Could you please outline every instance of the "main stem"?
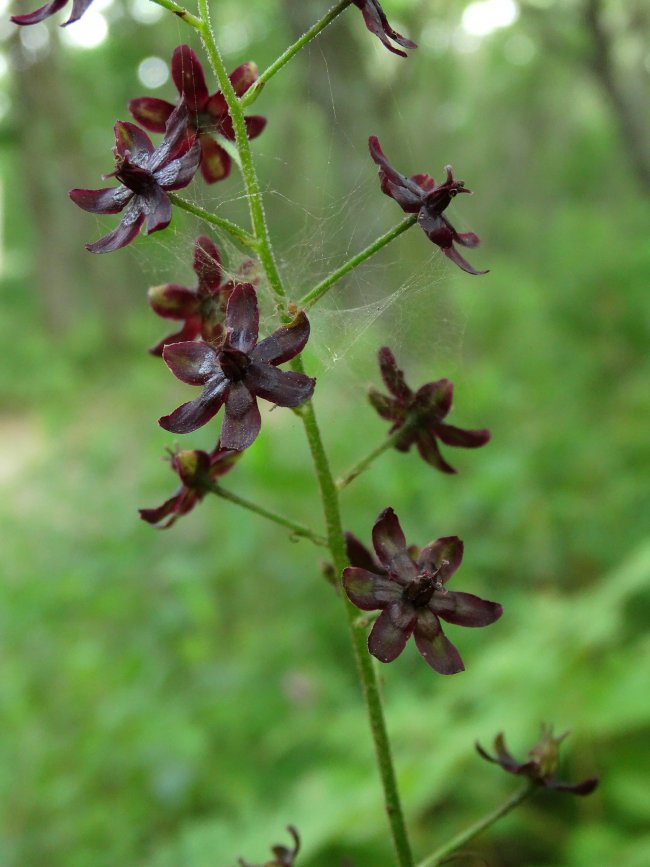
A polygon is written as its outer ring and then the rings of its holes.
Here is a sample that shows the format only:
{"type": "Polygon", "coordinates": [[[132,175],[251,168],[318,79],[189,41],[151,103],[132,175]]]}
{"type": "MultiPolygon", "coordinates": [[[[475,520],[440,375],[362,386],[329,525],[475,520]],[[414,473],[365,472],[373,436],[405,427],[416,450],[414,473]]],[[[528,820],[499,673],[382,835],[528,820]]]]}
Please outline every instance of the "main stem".
{"type": "MultiPolygon", "coordinates": [[[[229,109],[241,158],[243,176],[249,201],[251,219],[258,244],[258,254],[270,285],[282,310],[286,312],[287,296],[275,262],[258,181],[246,128],[242,106],[229,79],[210,24],[208,0],[199,0],[199,10],[202,21],[199,30],[211,64],[229,109]]],[[[342,593],[350,633],[364,694],[384,792],[385,804],[397,860],[398,867],[413,867],[413,860],[407,835],[384,717],[378,681],[365,641],[365,631],[355,626],[357,611],[342,593]]],[[[335,567],[339,573],[348,565],[340,513],[338,493],[321,437],[312,401],[308,401],[299,411],[304,425],[314,464],[322,501],[326,524],[328,545],[335,567]]],[[[295,370],[305,372],[299,356],[292,365],[295,370]]]]}
{"type": "Polygon", "coordinates": [[[472,840],[482,832],[519,805],[530,795],[535,788],[534,784],[529,784],[517,792],[503,804],[454,837],[446,844],[441,847],[432,854],[419,863],[418,867],[440,867],[448,857],[472,840]]]}

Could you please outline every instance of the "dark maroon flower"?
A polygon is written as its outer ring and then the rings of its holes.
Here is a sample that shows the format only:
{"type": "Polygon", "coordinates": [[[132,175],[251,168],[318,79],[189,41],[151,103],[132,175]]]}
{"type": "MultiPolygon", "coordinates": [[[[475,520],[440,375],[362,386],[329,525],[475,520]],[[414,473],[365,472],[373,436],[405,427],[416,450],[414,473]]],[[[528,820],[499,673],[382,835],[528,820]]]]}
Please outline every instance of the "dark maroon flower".
{"type": "Polygon", "coordinates": [[[171,221],[172,207],[167,192],[187,187],[198,167],[200,156],[199,142],[187,139],[187,108],[182,102],[167,121],[165,138],[155,150],[150,138],[134,124],[118,121],[114,126],[116,170],[104,177],[116,177],[123,186],[96,190],[72,189],[68,195],[82,209],[99,214],[114,214],[126,209],[118,227],[99,241],[85,246],[90,252],[103,253],[120,249],[134,240],[146,219],[146,234],[166,228],[171,221]]]}
{"type": "Polygon", "coordinates": [[[189,384],[204,386],[199,397],[179,407],[172,413],[158,420],[162,427],[174,433],[188,433],[206,424],[225,403],[225,418],[221,433],[221,446],[239,451],[248,447],[258,435],[261,423],[257,396],[283,407],[296,407],[310,398],[314,390],[315,380],[299,372],[277,370],[277,365],[290,360],[301,352],[308,340],[310,328],[306,315],[301,311],[290,324],[282,327],[257,344],[259,316],[256,292],[250,284],[240,284],[233,291],[227,304],[224,339],[218,348],[203,342],[186,342],[170,344],[164,348],[163,357],[176,377],[189,384]]]}
{"type": "MultiPolygon", "coordinates": [[[[231,158],[211,135],[217,134],[232,141],[236,140],[234,130],[225,99],[220,90],[209,96],[202,64],[194,51],[187,45],[181,45],[174,50],[171,62],[172,78],[183,101],[187,104],[189,112],[188,128],[190,132],[198,134],[201,150],[201,173],[208,184],[227,178],[231,168],[231,158]]],[[[129,109],[136,120],[147,129],[154,132],[164,132],[166,122],[175,108],[171,103],[157,98],[145,97],[129,100],[129,109]]],[[[248,62],[237,67],[229,77],[237,96],[241,97],[259,77],[256,63],[248,62]]],[[[266,118],[261,116],[250,116],[245,119],[249,139],[257,137],[263,130],[266,124],[266,118]]]]}
{"type": "Polygon", "coordinates": [[[451,166],[446,166],[446,180],[438,186],[429,174],[419,174],[408,178],[400,174],[390,165],[381,148],[377,137],[372,135],[369,139],[369,148],[372,159],[379,167],[379,175],[382,191],[397,202],[405,213],[417,213],[419,224],[429,239],[438,246],[447,257],[468,273],[476,275],[488,273],[487,271],[477,271],[464,259],[454,247],[454,243],[471,248],[478,246],[480,241],[475,233],[458,233],[442,214],[457,194],[472,192],[464,186],[464,182],[455,180],[453,176],[451,166]]]}
{"type": "Polygon", "coordinates": [[[424,384],[415,393],[406,385],[403,372],[398,368],[392,351],[387,347],[383,347],[377,352],[381,374],[385,384],[392,397],[382,394],[372,387],[367,392],[372,405],[382,418],[393,423],[389,434],[404,428],[404,433],[394,445],[399,451],[408,451],[414,443],[425,461],[443,472],[452,474],[457,472],[443,458],[438,447],[437,438],[448,445],[469,448],[477,448],[486,444],[490,439],[490,433],[488,429],[466,430],[442,422],[451,409],[454,385],[447,378],[424,384]]]}
{"type": "Polygon", "coordinates": [[[365,556],[356,548],[356,562],[366,562],[366,566],[349,566],[343,572],[343,584],[350,600],[362,610],[381,610],[368,639],[369,652],[383,662],[390,662],[400,655],[409,637],[414,634],[416,646],[427,663],[437,672],[448,675],[465,670],[459,653],[442,632],[440,618],[450,623],[471,627],[488,626],[502,615],[502,606],[467,593],[448,591],[444,586],[461,564],[463,553],[463,542],[456,536],[439,538],[422,549],[416,561],[412,558],[399,522],[392,508],[387,508],[379,516],[373,528],[373,544],[382,571],[368,568],[373,562],[371,555],[365,556]]]}
{"type": "Polygon", "coordinates": [[[405,52],[393,46],[390,40],[392,40],[404,48],[413,49],[417,48],[417,44],[398,33],[391,27],[383,10],[378,0],[351,0],[361,10],[367,29],[379,38],[383,45],[391,52],[403,57],[407,56],[405,52]]]}
{"type": "MultiPolygon", "coordinates": [[[[287,830],[293,840],[294,844],[291,849],[282,845],[271,846],[271,850],[274,856],[273,860],[265,862],[261,867],[294,867],[296,858],[300,849],[300,838],[296,829],[292,826],[288,826],[287,830]]],[[[242,859],[238,859],[240,867],[254,867],[242,859]]]]}
{"type": "Polygon", "coordinates": [[[162,529],[172,526],[179,517],[188,513],[200,502],[216,480],[231,470],[241,453],[233,450],[222,448],[219,442],[211,454],[200,450],[178,451],[171,453],[171,466],[181,479],[181,486],[174,495],[157,508],[138,510],[142,519],[162,529]]]}
{"type": "Polygon", "coordinates": [[[476,748],[480,755],[488,761],[499,764],[504,770],[511,774],[528,777],[533,783],[543,787],[584,796],[594,792],[600,780],[595,776],[574,785],[557,780],[556,774],[559,763],[559,745],[569,733],[566,732],[556,739],[553,735],[552,727],[543,725],[540,740],[528,751],[528,761],[519,764],[506,748],[504,733],[499,733],[494,741],[495,757],[490,755],[476,742],[476,748]]]}
{"type": "MultiPolygon", "coordinates": [[[[19,25],[30,25],[39,23],[58,12],[67,4],[68,0],[50,0],[50,2],[30,13],[22,15],[11,16],[11,21],[19,25]]],[[[82,16],[92,3],[92,0],[73,0],[71,13],[69,18],[62,26],[66,26],[76,21],[82,16]]]]}
{"type": "Polygon", "coordinates": [[[208,236],[199,236],[194,242],[193,268],[198,278],[198,285],[193,289],[170,283],[149,288],[148,294],[151,307],[162,318],[184,321],[180,331],[167,336],[149,350],[152,354],[161,356],[165,345],[192,340],[199,337],[210,344],[221,340],[227,302],[236,285],[247,281],[246,277],[252,277],[255,264],[254,260],[244,260],[235,279],[222,282],[224,276],[219,249],[208,236]]]}

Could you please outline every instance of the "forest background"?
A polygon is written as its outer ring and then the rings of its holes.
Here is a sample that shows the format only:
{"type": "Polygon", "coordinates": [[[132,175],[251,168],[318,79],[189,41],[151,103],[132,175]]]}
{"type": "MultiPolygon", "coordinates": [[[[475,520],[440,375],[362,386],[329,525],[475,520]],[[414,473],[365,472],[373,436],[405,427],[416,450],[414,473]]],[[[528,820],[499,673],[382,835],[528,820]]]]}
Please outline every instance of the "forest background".
{"type": "MultiPolygon", "coordinates": [[[[477,279],[455,269],[416,231],[406,234],[336,287],[312,316],[314,335],[306,366],[319,377],[317,396],[336,468],[345,469],[384,435],[384,425],[362,401],[366,384],[379,384],[374,351],[389,342],[413,385],[445,375],[456,382],[455,424],[492,428],[493,440],[481,453],[454,452],[459,477],[449,479],[421,466],[414,454],[389,453],[349,489],[344,504],[346,525],[364,539],[381,507],[393,505],[410,539],[423,543],[454,532],[466,540],[463,589],[503,602],[506,614],[497,628],[461,636],[467,672],[451,679],[434,678],[411,649],[381,673],[405,806],[421,854],[506,798],[515,782],[479,760],[472,746],[505,729],[514,752],[524,754],[544,720],[572,730],[566,778],[601,773],[601,788],[588,800],[540,794],[470,846],[493,867],[646,867],[650,861],[648,777],[650,634],[649,242],[650,146],[650,8],[641,0],[487,0],[481,3],[386,0],[392,24],[420,43],[409,62],[387,54],[349,10],[267,88],[254,108],[270,120],[255,146],[281,266],[296,294],[400,220],[401,213],[379,190],[366,142],[375,133],[400,171],[439,174],[447,161],[476,194],[452,208],[456,228],[482,236],[471,263],[492,273],[477,279]]],[[[145,0],[97,0],[81,22],[61,31],[53,21],[18,31],[4,10],[0,30],[2,363],[1,394],[0,780],[2,832],[0,862],[7,867],[231,867],[239,856],[261,861],[291,821],[305,840],[301,867],[378,867],[387,849],[384,818],[344,623],[307,541],[293,544],[274,526],[215,498],[162,534],[139,521],[136,507],[157,505],[176,487],[161,455],[172,440],[155,422],[187,393],[146,350],[166,329],[147,307],[146,287],[169,280],[192,286],[191,241],[204,227],[178,211],[170,229],[107,257],[93,257],[82,248],[115,221],[89,218],[66,199],[69,187],[99,187],[99,174],[111,171],[112,126],[132,96],[176,96],[164,72],[174,46],[193,39],[187,27],[145,0]]],[[[292,413],[275,413],[226,486],[302,518],[317,512],[307,453],[292,413]]],[[[215,20],[230,67],[252,58],[262,68],[326,9],[326,0],[214,0],[215,20]]],[[[224,202],[220,214],[245,218],[236,176],[210,188],[195,183],[190,192],[201,204],[224,202]]],[[[210,447],[213,433],[202,431],[183,441],[189,447],[210,447]]]]}

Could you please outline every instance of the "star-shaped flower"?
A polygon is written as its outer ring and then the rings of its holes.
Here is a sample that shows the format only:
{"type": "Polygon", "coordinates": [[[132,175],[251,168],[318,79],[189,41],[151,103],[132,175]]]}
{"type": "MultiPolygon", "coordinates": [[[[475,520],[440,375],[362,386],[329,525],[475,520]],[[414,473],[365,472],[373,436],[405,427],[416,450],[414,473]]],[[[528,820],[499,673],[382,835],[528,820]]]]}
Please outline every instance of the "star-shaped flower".
{"type": "Polygon", "coordinates": [[[369,137],[369,148],[372,159],[379,167],[379,175],[382,191],[397,202],[405,213],[418,213],[418,223],[430,240],[438,246],[447,257],[468,273],[476,275],[488,273],[485,271],[477,271],[466,261],[454,247],[454,243],[471,248],[478,246],[480,241],[475,233],[458,233],[442,214],[457,194],[472,192],[464,186],[464,182],[455,180],[450,166],[446,166],[446,180],[438,186],[429,174],[418,174],[409,178],[397,172],[389,163],[381,148],[377,136],[369,137]]]}
{"type": "Polygon", "coordinates": [[[398,33],[391,27],[383,10],[378,0],[351,0],[361,10],[367,29],[379,38],[383,45],[390,51],[405,58],[407,53],[392,45],[390,39],[404,48],[413,49],[417,48],[417,44],[398,33]]]}
{"type": "MultiPolygon", "coordinates": [[[[218,134],[231,141],[235,141],[235,133],[224,96],[219,90],[211,96],[208,91],[202,64],[194,51],[187,45],[181,45],[174,50],[171,62],[172,79],[183,101],[187,104],[189,112],[188,129],[198,135],[201,149],[201,173],[208,184],[227,178],[231,168],[231,158],[211,135],[218,134]]],[[[162,132],[174,106],[165,100],[149,97],[130,99],[128,108],[136,120],[147,129],[154,132],[162,132]]],[[[248,62],[237,67],[229,77],[237,96],[241,97],[259,77],[256,63],[248,62]]],[[[250,116],[245,119],[249,139],[257,137],[267,124],[264,116],[250,116]]]]}
{"type": "Polygon", "coordinates": [[[558,780],[556,774],[559,763],[559,745],[569,733],[565,732],[561,737],[555,738],[551,726],[542,725],[542,733],[540,739],[528,752],[528,762],[518,763],[506,748],[504,733],[499,733],[494,741],[495,757],[490,755],[477,743],[476,748],[480,755],[488,761],[499,764],[506,772],[516,775],[528,777],[532,782],[542,787],[584,796],[593,792],[600,781],[597,777],[588,778],[579,783],[571,784],[558,780]]]}
{"type": "Polygon", "coordinates": [[[146,234],[166,228],[171,221],[172,207],[167,193],[188,186],[198,167],[200,156],[200,146],[198,142],[187,137],[187,108],[182,102],[169,117],[166,126],[166,136],[156,149],[147,134],[132,123],[118,121],[114,126],[116,170],[105,177],[116,177],[122,186],[97,190],[73,189],[68,195],[80,207],[90,212],[100,214],[114,214],[126,209],[117,229],[95,242],[85,247],[93,253],[104,253],[119,249],[134,241],[146,219],[146,234]]]}
{"type": "Polygon", "coordinates": [[[414,443],[425,461],[443,472],[452,474],[457,472],[443,458],[438,447],[437,439],[449,445],[470,448],[477,448],[486,444],[490,439],[490,433],[488,429],[466,430],[442,422],[451,409],[454,385],[447,378],[424,384],[414,393],[406,384],[402,370],[398,368],[392,351],[387,347],[383,347],[377,352],[381,374],[385,384],[392,397],[382,394],[372,387],[368,391],[369,401],[382,418],[393,423],[389,434],[404,428],[404,434],[398,440],[394,447],[401,451],[408,451],[414,443]]]}
{"type": "MultiPolygon", "coordinates": [[[[50,2],[30,13],[22,15],[11,16],[11,21],[19,25],[30,25],[38,23],[55,14],[59,11],[67,4],[68,0],[50,0],[50,2]]],[[[61,26],[66,26],[78,20],[86,12],[93,0],[73,0],[71,13],[69,19],[61,26]]]]}
{"type": "Polygon", "coordinates": [[[246,277],[253,277],[254,261],[249,259],[243,262],[234,280],[222,282],[224,276],[219,249],[208,236],[200,236],[194,240],[193,268],[199,280],[196,288],[188,288],[172,283],[151,287],[148,292],[149,302],[154,311],[163,318],[184,321],[180,331],[167,336],[149,350],[152,354],[161,356],[165,345],[192,340],[198,337],[209,343],[219,341],[222,335],[227,302],[236,285],[249,281],[246,277]]]}
{"type": "Polygon", "coordinates": [[[171,467],[178,475],[182,483],[174,495],[157,508],[140,509],[139,512],[142,519],[162,529],[172,526],[178,518],[190,512],[209,490],[212,483],[232,469],[241,452],[222,448],[219,442],[210,454],[202,450],[178,451],[171,454],[171,467]]]}
{"type": "Polygon", "coordinates": [[[373,528],[373,544],[382,572],[367,568],[373,561],[370,555],[365,558],[366,566],[349,566],[342,572],[343,584],[349,599],[362,610],[381,610],[368,639],[369,652],[383,662],[390,662],[399,656],[412,633],[417,647],[427,663],[438,673],[449,675],[465,669],[459,653],[443,633],[439,619],[462,626],[475,627],[488,626],[502,615],[502,606],[467,593],[448,591],[444,586],[461,564],[463,553],[463,542],[456,536],[439,538],[422,549],[415,561],[411,555],[398,519],[392,508],[387,508],[379,516],[373,528]]]}
{"type": "Polygon", "coordinates": [[[256,293],[252,285],[240,284],[233,291],[227,305],[223,343],[217,348],[203,342],[185,342],[170,344],[164,348],[162,356],[176,377],[189,384],[204,386],[199,396],[158,421],[162,427],[174,433],[188,433],[206,424],[225,403],[225,418],[221,432],[221,446],[239,451],[248,447],[258,435],[261,423],[257,400],[258,396],[282,407],[296,407],[310,398],[314,390],[315,380],[299,372],[278,370],[277,365],[290,360],[301,352],[308,340],[310,327],[306,315],[301,311],[289,325],[281,327],[258,344],[259,314],[256,293]]]}

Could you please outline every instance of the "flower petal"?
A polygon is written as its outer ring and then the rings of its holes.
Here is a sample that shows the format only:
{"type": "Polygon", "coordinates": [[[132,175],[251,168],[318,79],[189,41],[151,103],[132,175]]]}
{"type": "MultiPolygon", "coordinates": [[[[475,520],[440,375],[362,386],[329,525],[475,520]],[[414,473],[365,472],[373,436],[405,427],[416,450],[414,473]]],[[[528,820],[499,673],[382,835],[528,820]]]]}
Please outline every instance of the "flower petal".
{"type": "Polygon", "coordinates": [[[392,508],[389,507],[382,512],[373,526],[372,535],[374,548],[381,564],[390,573],[395,573],[397,580],[404,584],[416,576],[417,570],[407,551],[406,540],[398,519],[392,508]]]}
{"type": "Polygon", "coordinates": [[[427,383],[419,388],[415,395],[415,399],[417,406],[426,412],[428,417],[434,416],[439,419],[444,418],[449,412],[452,406],[454,386],[450,380],[444,378],[433,382],[427,383]]]}
{"type": "Polygon", "coordinates": [[[232,385],[226,402],[225,417],[221,432],[221,444],[226,448],[241,451],[251,445],[259,433],[261,425],[261,419],[256,400],[242,381],[232,385]]]}
{"type": "Polygon", "coordinates": [[[414,181],[399,173],[391,166],[381,148],[379,141],[376,136],[370,136],[369,141],[369,148],[372,159],[380,168],[379,174],[382,191],[396,201],[406,213],[416,213],[421,209],[425,194],[414,181]]]}
{"type": "MultiPolygon", "coordinates": [[[[141,518],[152,525],[160,525],[158,529],[165,529],[171,526],[181,513],[180,509],[186,494],[190,493],[186,489],[182,488],[170,498],[164,502],[161,506],[154,508],[142,508],[138,510],[141,518]],[[161,525],[161,522],[169,516],[170,520],[161,525]]],[[[196,494],[194,494],[194,503],[198,500],[196,494]]],[[[183,511],[190,511],[187,508],[183,511]]]]}
{"type": "Polygon", "coordinates": [[[200,165],[201,173],[206,183],[212,184],[229,176],[231,169],[231,159],[229,155],[210,135],[204,133],[199,136],[201,147],[201,161],[200,165]]]}
{"type": "Polygon", "coordinates": [[[406,52],[394,47],[389,40],[391,39],[399,45],[405,48],[413,49],[417,48],[417,44],[398,33],[391,27],[381,6],[377,0],[353,0],[354,4],[361,10],[367,29],[376,36],[389,51],[403,57],[407,56],[406,52]]]}
{"type": "Polygon", "coordinates": [[[207,103],[209,96],[202,65],[198,57],[189,45],[184,44],[175,49],[172,56],[171,66],[172,78],[179,92],[183,97],[190,112],[195,113],[202,111],[207,103]]]}
{"type": "Polygon", "coordinates": [[[73,0],[71,14],[67,21],[61,26],[67,26],[77,21],[85,12],[91,4],[93,0],[73,0]]]}
{"type": "Polygon", "coordinates": [[[404,422],[406,414],[405,408],[394,399],[384,395],[371,386],[368,389],[367,394],[369,401],[378,414],[385,420],[390,421],[404,422]]]}
{"type": "Polygon", "coordinates": [[[188,128],[189,116],[186,104],[182,100],[176,107],[167,120],[165,128],[165,137],[149,158],[148,169],[152,174],[158,174],[168,163],[181,157],[192,148],[196,140],[196,130],[188,128]]]}
{"type": "Polygon", "coordinates": [[[460,655],[455,647],[445,636],[436,617],[429,610],[419,614],[415,631],[415,642],[418,650],[429,666],[438,673],[445,675],[451,675],[464,670],[464,666],[460,655]]]}
{"type": "Polygon", "coordinates": [[[398,603],[394,603],[383,610],[381,614],[376,621],[369,636],[368,643],[369,652],[378,659],[385,663],[391,662],[401,654],[415,626],[417,618],[413,612],[405,609],[398,603]]]}
{"type": "Polygon", "coordinates": [[[82,189],[73,189],[69,191],[69,196],[74,203],[88,212],[102,214],[113,214],[121,211],[134,195],[133,191],[124,186],[104,188],[98,190],[82,189]]]}
{"type": "Polygon", "coordinates": [[[172,217],[172,208],[171,203],[166,193],[158,185],[152,185],[151,189],[144,195],[140,195],[136,196],[135,200],[146,217],[146,224],[145,233],[150,234],[156,231],[162,230],[168,226],[172,217]]]}
{"type": "Polygon", "coordinates": [[[199,301],[196,291],[173,283],[168,283],[148,288],[148,302],[156,314],[164,318],[180,320],[185,320],[198,314],[199,308],[199,301]]]}
{"type": "Polygon", "coordinates": [[[477,270],[464,259],[453,246],[441,247],[443,254],[467,273],[479,276],[489,273],[489,269],[481,270],[477,270]]]}
{"type": "Polygon", "coordinates": [[[198,277],[200,289],[207,290],[211,293],[217,293],[220,287],[223,273],[222,269],[220,252],[215,243],[207,235],[201,235],[194,240],[193,269],[198,277]]]}
{"type": "Polygon", "coordinates": [[[253,139],[259,136],[264,129],[267,123],[266,117],[254,115],[255,116],[249,116],[245,118],[245,122],[248,138],[253,139]]]}
{"type": "Polygon", "coordinates": [[[145,216],[134,200],[126,210],[121,220],[116,229],[94,243],[85,245],[87,250],[94,253],[105,253],[114,251],[122,248],[132,242],[138,234],[145,218],[145,216]]]}
{"type": "Polygon", "coordinates": [[[280,328],[259,343],[251,352],[251,358],[257,362],[264,362],[275,365],[281,364],[295,357],[304,349],[310,334],[310,324],[304,311],[300,311],[291,323],[280,328]]]}
{"type": "Polygon", "coordinates": [[[191,181],[199,166],[201,158],[201,146],[198,138],[189,150],[182,156],[167,163],[155,171],[154,178],[162,189],[172,191],[186,187],[191,181]]]}
{"type": "Polygon", "coordinates": [[[599,783],[599,778],[593,777],[576,784],[571,784],[543,777],[542,782],[545,787],[553,790],[566,792],[581,796],[585,796],[591,794],[597,787],[599,783]]]}
{"type": "Polygon", "coordinates": [[[160,426],[173,433],[189,433],[199,428],[209,422],[222,406],[228,393],[228,382],[225,378],[221,379],[215,377],[197,398],[180,406],[169,415],[161,417],[159,421],[160,426]]]}
{"type": "Polygon", "coordinates": [[[346,553],[351,566],[359,567],[374,574],[384,574],[381,566],[375,561],[370,552],[352,532],[345,531],[346,553]]]}
{"type": "Polygon", "coordinates": [[[258,68],[255,62],[249,61],[238,66],[229,76],[230,81],[237,96],[241,97],[255,82],[259,76],[258,68]]]}
{"type": "Polygon", "coordinates": [[[144,128],[157,133],[164,133],[167,121],[174,109],[173,105],[167,101],[156,98],[148,97],[130,99],[128,105],[128,109],[137,122],[143,126],[144,128]]]}
{"type": "Polygon", "coordinates": [[[307,376],[303,373],[291,371],[282,371],[270,365],[256,362],[252,362],[245,376],[245,382],[248,388],[256,395],[277,405],[285,407],[296,407],[312,397],[316,380],[307,376]]]}
{"type": "Polygon", "coordinates": [[[445,473],[450,474],[456,474],[457,472],[451,465],[446,462],[439,451],[435,437],[428,430],[415,430],[415,441],[420,455],[425,462],[445,473]]]}
{"type": "Polygon", "coordinates": [[[454,446],[459,446],[467,448],[478,448],[488,443],[491,437],[490,431],[486,429],[472,430],[467,430],[443,423],[438,423],[435,428],[435,433],[444,443],[454,446]]]}
{"type": "Polygon", "coordinates": [[[241,284],[235,287],[230,296],[226,312],[225,324],[228,335],[229,345],[238,350],[245,353],[250,353],[255,346],[257,340],[259,328],[259,313],[256,292],[250,284],[241,284]]]}
{"type": "Polygon", "coordinates": [[[395,357],[391,350],[385,346],[379,349],[378,354],[378,360],[382,378],[389,392],[400,402],[405,403],[410,401],[413,396],[413,392],[406,384],[403,371],[397,365],[395,357]]]}
{"type": "Polygon", "coordinates": [[[130,161],[140,167],[147,167],[149,158],[154,153],[154,146],[148,135],[136,125],[129,122],[117,121],[114,126],[115,144],[116,155],[123,159],[128,156],[130,161]]]}
{"type": "Polygon", "coordinates": [[[163,354],[165,362],[176,377],[180,380],[191,385],[205,385],[210,380],[216,377],[221,381],[226,382],[225,377],[218,363],[216,351],[210,346],[201,342],[186,341],[172,344],[166,347],[163,354]]]}
{"type": "Polygon", "coordinates": [[[420,570],[425,570],[437,573],[437,577],[442,583],[446,583],[462,563],[464,548],[462,540],[456,536],[439,538],[423,548],[418,558],[418,566],[420,570]]]}
{"type": "Polygon", "coordinates": [[[360,567],[350,566],[345,569],[342,574],[344,588],[351,601],[362,610],[374,610],[386,607],[389,603],[399,601],[402,595],[402,587],[397,582],[360,567]]]}
{"type": "Polygon", "coordinates": [[[65,6],[68,0],[52,0],[52,2],[46,4],[30,13],[19,15],[11,16],[10,20],[14,23],[20,25],[30,25],[38,23],[53,15],[65,6]]]}
{"type": "Polygon", "coordinates": [[[150,354],[157,356],[162,356],[165,345],[193,340],[201,334],[201,321],[199,317],[192,317],[186,321],[178,332],[172,334],[162,338],[159,342],[148,350],[150,354]]]}
{"type": "Polygon", "coordinates": [[[460,592],[449,592],[445,593],[435,592],[429,606],[435,614],[450,623],[468,627],[481,627],[489,625],[499,619],[503,612],[502,606],[497,603],[484,600],[472,594],[460,592]]]}

